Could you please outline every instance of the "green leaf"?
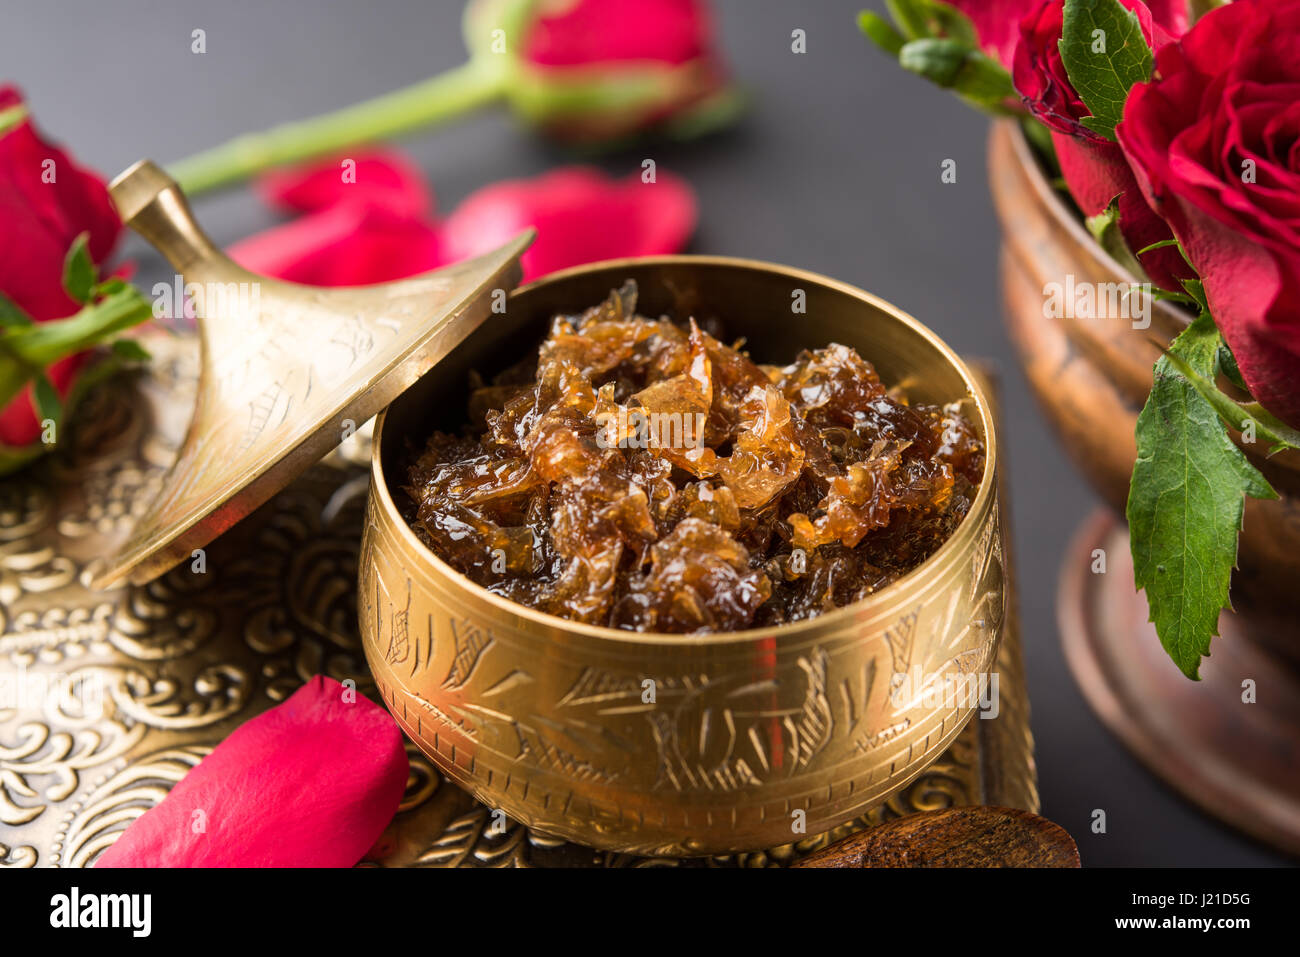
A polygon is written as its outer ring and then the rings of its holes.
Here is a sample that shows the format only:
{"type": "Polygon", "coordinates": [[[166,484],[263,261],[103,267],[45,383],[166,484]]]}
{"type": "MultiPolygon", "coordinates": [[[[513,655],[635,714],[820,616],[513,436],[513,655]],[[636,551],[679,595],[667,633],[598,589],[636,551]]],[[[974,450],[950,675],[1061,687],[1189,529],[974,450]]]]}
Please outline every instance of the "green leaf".
{"type": "Polygon", "coordinates": [[[129,285],[125,280],[117,276],[110,276],[95,287],[93,294],[95,298],[101,298],[113,295],[126,289],[129,285]]]}
{"type": "Polygon", "coordinates": [[[972,49],[960,40],[941,38],[925,38],[911,41],[904,45],[899,55],[899,62],[905,69],[923,76],[942,87],[949,88],[982,106],[995,107],[1014,94],[1014,88],[1009,74],[999,63],[977,50],[972,49]]]}
{"type": "Polygon", "coordinates": [[[1171,247],[1177,247],[1180,245],[1178,240],[1174,238],[1162,240],[1150,244],[1137,251],[1137,255],[1143,255],[1149,252],[1163,248],[1171,247]]]}
{"type": "Polygon", "coordinates": [[[885,4],[892,18],[907,39],[914,40],[931,36],[930,27],[921,8],[921,4],[913,0],[885,0],[885,4]]]}
{"type": "Polygon", "coordinates": [[[1144,38],[1137,16],[1115,0],[1065,0],[1062,38],[1058,43],[1062,61],[1072,85],[1092,115],[1081,120],[1086,127],[1110,140],[1115,140],[1114,128],[1121,118],[1125,101],[1132,84],[1146,81],[1151,75],[1153,55],[1144,38]]]}
{"type": "Polygon", "coordinates": [[[1198,678],[1200,657],[1207,654],[1222,609],[1230,607],[1228,593],[1244,508],[1244,495],[1276,499],[1276,493],[1231,440],[1216,410],[1169,358],[1171,354],[1202,378],[1213,374],[1220,338],[1211,318],[1204,313],[1185,330],[1156,364],[1152,391],[1136,425],[1137,454],[1127,507],[1136,586],[1146,591],[1152,620],[1165,651],[1188,677],[1198,678]]]}
{"type": "Polygon", "coordinates": [[[0,134],[2,134],[24,121],[28,115],[26,105],[22,103],[0,110],[0,134]]]}
{"type": "Polygon", "coordinates": [[[111,342],[111,349],[117,355],[126,360],[136,362],[146,362],[151,359],[151,355],[148,351],[138,340],[129,338],[122,338],[111,342]]]}
{"type": "Polygon", "coordinates": [[[1119,225],[1118,195],[1111,199],[1108,205],[1098,214],[1086,218],[1085,222],[1088,229],[1106,252],[1133,275],[1143,281],[1147,280],[1146,273],[1138,259],[1131,251],[1119,225]]]}
{"type": "MultiPolygon", "coordinates": [[[[969,48],[979,48],[978,34],[970,18],[959,9],[941,0],[886,0],[886,5],[895,21],[909,40],[916,39],[942,37],[960,40],[969,48]]],[[[858,19],[861,25],[863,13],[858,19]]]]}
{"type": "Polygon", "coordinates": [[[76,301],[84,304],[91,301],[96,283],[96,271],[88,250],[89,232],[83,232],[74,241],[65,258],[63,277],[63,284],[70,297],[76,301]]]}
{"type": "Polygon", "coordinates": [[[1193,279],[1185,279],[1180,281],[1187,293],[1197,305],[1201,313],[1206,314],[1210,312],[1208,302],[1203,283],[1199,280],[1193,279]]]}
{"type": "Polygon", "coordinates": [[[860,30],[880,48],[889,55],[897,57],[906,40],[893,26],[873,11],[864,10],[859,13],[858,24],[860,30]]]}
{"type": "Polygon", "coordinates": [[[1225,341],[1220,346],[1217,357],[1219,370],[1227,379],[1244,392],[1249,393],[1249,388],[1243,378],[1231,349],[1225,341]]]}
{"type": "MultiPolygon", "coordinates": [[[[1196,389],[1228,425],[1240,432],[1252,429],[1256,437],[1265,439],[1270,445],[1270,454],[1286,448],[1300,448],[1300,432],[1282,422],[1266,410],[1257,402],[1241,404],[1219,391],[1211,375],[1201,375],[1180,356],[1172,352],[1167,356],[1170,362],[1196,389]]],[[[1217,366],[1218,358],[1217,353],[1214,360],[1217,366]]]]}
{"type": "Polygon", "coordinates": [[[57,391],[46,374],[42,372],[35,377],[33,384],[33,397],[38,417],[41,421],[48,419],[58,424],[62,416],[62,403],[57,391]]]}
{"type": "Polygon", "coordinates": [[[0,329],[5,329],[15,327],[29,326],[34,324],[30,316],[15,303],[1,292],[0,295],[0,329]]]}

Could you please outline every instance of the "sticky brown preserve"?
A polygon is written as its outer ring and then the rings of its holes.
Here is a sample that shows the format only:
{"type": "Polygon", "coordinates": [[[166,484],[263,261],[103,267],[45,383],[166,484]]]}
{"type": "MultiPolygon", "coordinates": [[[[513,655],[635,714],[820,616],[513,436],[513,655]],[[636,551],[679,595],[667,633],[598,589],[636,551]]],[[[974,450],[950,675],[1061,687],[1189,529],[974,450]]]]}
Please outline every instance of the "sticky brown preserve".
{"type": "Polygon", "coordinates": [[[497,595],[565,618],[629,630],[683,633],[729,631],[810,618],[863,597],[895,580],[931,555],[966,516],[984,471],[984,448],[957,406],[908,405],[906,397],[882,384],[872,365],[851,348],[836,344],[799,354],[785,367],[756,365],[738,344],[724,345],[721,330],[636,315],[636,285],[628,283],[582,315],[555,317],[537,356],[506,371],[489,383],[471,382],[469,423],[459,435],[435,432],[409,465],[410,522],[418,535],[444,561],[497,595]]]}

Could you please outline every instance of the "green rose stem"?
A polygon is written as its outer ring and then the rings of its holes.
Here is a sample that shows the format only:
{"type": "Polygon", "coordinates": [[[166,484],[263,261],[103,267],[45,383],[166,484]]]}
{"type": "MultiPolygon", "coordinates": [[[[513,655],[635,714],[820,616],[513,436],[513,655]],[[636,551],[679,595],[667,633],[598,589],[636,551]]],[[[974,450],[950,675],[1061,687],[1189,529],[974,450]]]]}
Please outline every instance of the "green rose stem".
{"type": "Polygon", "coordinates": [[[386,139],[445,122],[505,97],[507,71],[484,57],[476,57],[460,67],[415,84],[336,111],[244,135],[170,165],[167,169],[190,196],[235,182],[273,166],[303,161],[343,150],[358,143],[386,139]]]}
{"type": "Polygon", "coordinates": [[[132,287],[125,287],[96,303],[84,306],[79,312],[65,319],[10,328],[0,340],[0,407],[7,405],[27,383],[57,360],[100,344],[108,337],[143,322],[151,316],[151,305],[132,287]]]}

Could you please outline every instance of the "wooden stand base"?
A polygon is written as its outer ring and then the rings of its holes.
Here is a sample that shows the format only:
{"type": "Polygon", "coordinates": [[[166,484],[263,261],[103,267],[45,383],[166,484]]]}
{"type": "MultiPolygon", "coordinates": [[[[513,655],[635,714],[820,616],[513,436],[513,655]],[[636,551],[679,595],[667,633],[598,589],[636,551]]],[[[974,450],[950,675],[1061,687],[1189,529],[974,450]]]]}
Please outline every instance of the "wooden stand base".
{"type": "Polygon", "coordinates": [[[1292,664],[1270,654],[1249,638],[1239,617],[1224,613],[1210,657],[1202,662],[1200,682],[1187,679],[1166,655],[1149,620],[1145,595],[1134,590],[1127,529],[1109,510],[1101,509],[1082,526],[1071,546],[1059,581],[1058,614],[1065,653],[1073,675],[1094,711],[1147,767],[1211,815],[1275,847],[1300,856],[1300,675],[1292,664]],[[1105,573],[1094,573],[1096,548],[1105,550],[1105,573]]]}

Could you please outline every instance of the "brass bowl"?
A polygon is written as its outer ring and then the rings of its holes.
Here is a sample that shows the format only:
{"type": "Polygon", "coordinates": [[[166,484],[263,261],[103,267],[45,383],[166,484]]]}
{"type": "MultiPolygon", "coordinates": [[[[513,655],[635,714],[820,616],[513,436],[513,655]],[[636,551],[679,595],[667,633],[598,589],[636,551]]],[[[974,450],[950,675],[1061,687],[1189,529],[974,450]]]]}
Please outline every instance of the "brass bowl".
{"type": "Polygon", "coordinates": [[[970,371],[946,345],[915,320],[865,292],[814,274],[770,264],[714,257],[676,256],[604,262],[559,273],[514,291],[504,315],[494,316],[380,415],[374,433],[371,489],[360,558],[359,619],[365,653],[384,700],[405,731],[443,772],[483,802],[538,831],[603,849],[673,856],[723,854],[780,845],[848,821],[902,789],[944,750],[975,711],[974,695],[961,692],[990,671],[1003,625],[1004,579],[996,477],[996,445],[990,407],[970,371]],[[916,403],[963,400],[988,449],[986,472],[970,513],[946,543],[914,572],[863,601],[811,620],[773,628],[704,636],[646,634],[578,624],[509,602],[472,583],[432,554],[414,535],[400,511],[402,469],[410,443],[464,422],[468,371],[495,372],[536,348],[553,313],[583,310],[630,277],[639,283],[642,313],[723,318],[730,336],[745,336],[756,360],[788,362],[803,348],[838,342],[855,347],[916,403]],[[806,293],[807,314],[791,313],[796,288],[806,293]]]}

